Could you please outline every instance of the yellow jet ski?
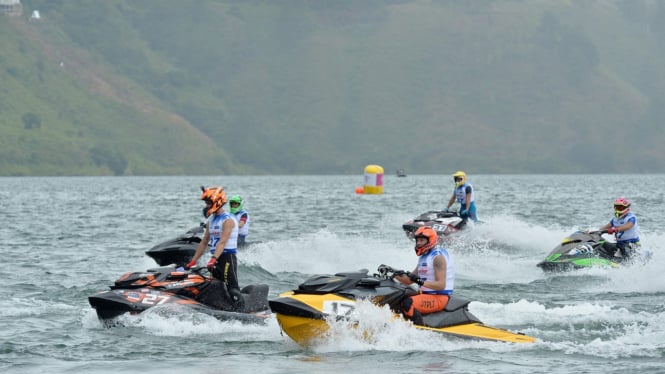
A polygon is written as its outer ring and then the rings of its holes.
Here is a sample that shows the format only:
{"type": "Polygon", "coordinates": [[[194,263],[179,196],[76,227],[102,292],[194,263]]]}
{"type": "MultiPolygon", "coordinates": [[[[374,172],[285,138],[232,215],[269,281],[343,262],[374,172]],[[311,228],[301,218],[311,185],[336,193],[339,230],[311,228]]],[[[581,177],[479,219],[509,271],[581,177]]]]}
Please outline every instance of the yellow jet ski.
{"type": "MultiPolygon", "coordinates": [[[[394,280],[393,276],[406,273],[381,264],[378,269],[378,274],[369,275],[368,270],[363,269],[356,272],[338,273],[334,275],[317,275],[308,279],[295,290],[283,293],[277,298],[269,300],[269,305],[283,331],[300,345],[307,346],[324,335],[329,328],[328,321],[332,318],[336,320],[349,320],[354,309],[356,300],[368,299],[378,306],[387,305],[398,315],[399,305],[404,298],[416,294],[417,291],[394,280]]],[[[424,325],[414,325],[415,328],[447,334],[460,337],[484,340],[518,343],[534,343],[537,338],[485,325],[467,309],[470,301],[457,296],[452,296],[444,311],[423,315],[424,325]]]]}

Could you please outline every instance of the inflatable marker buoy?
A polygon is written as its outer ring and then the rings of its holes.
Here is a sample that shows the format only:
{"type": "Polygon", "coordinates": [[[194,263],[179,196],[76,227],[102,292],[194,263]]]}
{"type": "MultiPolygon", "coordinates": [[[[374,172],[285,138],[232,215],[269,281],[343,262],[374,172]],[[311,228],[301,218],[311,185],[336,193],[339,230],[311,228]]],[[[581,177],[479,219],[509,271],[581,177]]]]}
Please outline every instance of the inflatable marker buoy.
{"type": "Polygon", "coordinates": [[[381,166],[377,165],[369,165],[365,167],[364,174],[364,192],[367,194],[383,194],[383,182],[384,170],[381,166]]]}

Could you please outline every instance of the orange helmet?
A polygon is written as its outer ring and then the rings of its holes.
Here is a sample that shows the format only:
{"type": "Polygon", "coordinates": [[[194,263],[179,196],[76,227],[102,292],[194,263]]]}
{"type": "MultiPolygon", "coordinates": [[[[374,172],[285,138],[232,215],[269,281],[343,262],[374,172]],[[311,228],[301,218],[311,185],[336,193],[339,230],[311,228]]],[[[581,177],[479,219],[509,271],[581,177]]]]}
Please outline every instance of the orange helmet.
{"type": "Polygon", "coordinates": [[[202,192],[200,199],[206,201],[206,206],[203,210],[203,214],[206,218],[222,207],[227,201],[226,194],[223,187],[212,187],[206,188],[202,186],[201,188],[202,192]]]}
{"type": "Polygon", "coordinates": [[[615,216],[618,218],[622,216],[628,212],[631,204],[629,200],[625,198],[621,197],[614,199],[614,208],[615,216]]]}
{"type": "Polygon", "coordinates": [[[414,234],[414,239],[416,240],[415,251],[418,256],[425,254],[430,250],[436,246],[438,241],[438,236],[436,231],[432,228],[428,226],[420,226],[414,234]],[[420,238],[424,238],[428,240],[423,246],[418,246],[417,239],[420,238]]]}

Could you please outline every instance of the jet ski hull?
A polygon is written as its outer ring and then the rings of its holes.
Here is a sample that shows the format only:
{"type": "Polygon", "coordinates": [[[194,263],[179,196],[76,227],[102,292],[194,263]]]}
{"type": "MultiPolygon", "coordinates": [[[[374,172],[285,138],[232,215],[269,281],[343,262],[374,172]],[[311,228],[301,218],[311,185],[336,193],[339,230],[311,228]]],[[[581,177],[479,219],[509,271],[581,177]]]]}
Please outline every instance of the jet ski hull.
{"type": "Polygon", "coordinates": [[[618,262],[611,261],[607,259],[598,257],[591,257],[583,258],[575,257],[562,256],[555,258],[549,258],[537,264],[544,272],[564,272],[587,268],[599,267],[604,268],[615,268],[619,266],[618,262]]]}
{"type": "Polygon", "coordinates": [[[311,346],[316,340],[321,338],[328,331],[329,327],[328,323],[324,320],[310,319],[310,318],[287,315],[279,313],[276,313],[275,315],[281,330],[297,343],[302,346],[311,346]]]}
{"type": "Polygon", "coordinates": [[[100,292],[88,298],[91,306],[96,310],[97,314],[100,319],[112,319],[126,313],[133,314],[138,314],[156,305],[171,304],[191,305],[197,303],[193,300],[170,293],[147,289],[135,290],[113,290],[100,292]]]}

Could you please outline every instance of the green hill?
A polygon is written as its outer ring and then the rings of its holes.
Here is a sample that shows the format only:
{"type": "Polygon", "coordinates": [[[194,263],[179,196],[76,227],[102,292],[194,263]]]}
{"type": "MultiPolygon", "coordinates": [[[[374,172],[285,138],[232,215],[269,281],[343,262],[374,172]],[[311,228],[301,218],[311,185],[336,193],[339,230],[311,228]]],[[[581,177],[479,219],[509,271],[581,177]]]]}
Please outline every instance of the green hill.
{"type": "Polygon", "coordinates": [[[359,173],[367,163],[380,163],[387,171],[403,167],[410,173],[448,173],[461,168],[473,173],[665,172],[663,111],[665,60],[662,46],[665,39],[665,4],[643,0],[518,1],[318,1],[110,0],[105,2],[24,0],[22,17],[0,16],[0,175],[94,175],[298,173],[359,173]],[[34,8],[43,16],[39,21],[28,18],[34,8]]]}
{"type": "Polygon", "coordinates": [[[0,48],[3,52],[0,58],[1,69],[0,74],[0,128],[2,132],[0,152],[0,175],[105,175],[190,174],[224,173],[233,170],[228,157],[210,138],[139,85],[114,71],[110,65],[69,41],[57,25],[46,20],[29,22],[22,19],[0,18],[0,48]]]}

